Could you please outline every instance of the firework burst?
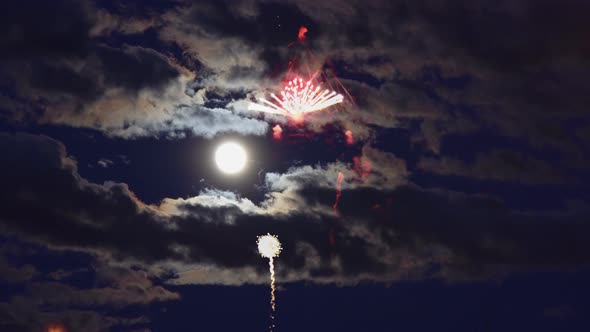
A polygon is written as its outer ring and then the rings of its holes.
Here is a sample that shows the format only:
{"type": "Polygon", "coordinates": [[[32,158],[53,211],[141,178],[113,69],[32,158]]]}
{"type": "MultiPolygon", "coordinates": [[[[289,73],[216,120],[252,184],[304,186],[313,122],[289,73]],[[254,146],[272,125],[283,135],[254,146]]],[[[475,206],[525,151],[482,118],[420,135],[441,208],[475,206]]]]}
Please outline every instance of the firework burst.
{"type": "Polygon", "coordinates": [[[275,283],[274,262],[274,258],[279,256],[282,249],[281,244],[275,235],[266,234],[258,237],[257,242],[259,252],[261,256],[269,259],[270,278],[271,294],[271,323],[270,330],[272,331],[274,324],[275,300],[275,283]]]}
{"type": "Polygon", "coordinates": [[[270,101],[262,97],[257,103],[250,103],[248,109],[254,111],[258,111],[289,116],[296,118],[300,118],[305,114],[321,110],[337,104],[343,102],[343,96],[334,91],[327,89],[322,90],[320,86],[315,86],[312,82],[313,79],[305,82],[300,78],[295,78],[289,82],[280,93],[280,97],[273,93],[270,95],[274,101],[270,101]]]}

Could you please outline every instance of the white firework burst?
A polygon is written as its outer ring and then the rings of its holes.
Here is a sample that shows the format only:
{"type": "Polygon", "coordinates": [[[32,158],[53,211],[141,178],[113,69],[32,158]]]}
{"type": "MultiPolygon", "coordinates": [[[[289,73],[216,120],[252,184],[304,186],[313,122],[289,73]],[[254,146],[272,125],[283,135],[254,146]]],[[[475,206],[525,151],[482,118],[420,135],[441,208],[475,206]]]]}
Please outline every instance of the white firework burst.
{"type": "Polygon", "coordinates": [[[277,257],[280,253],[282,249],[281,244],[276,236],[268,234],[264,235],[258,237],[257,242],[259,252],[262,257],[268,258],[272,258],[277,257]]]}

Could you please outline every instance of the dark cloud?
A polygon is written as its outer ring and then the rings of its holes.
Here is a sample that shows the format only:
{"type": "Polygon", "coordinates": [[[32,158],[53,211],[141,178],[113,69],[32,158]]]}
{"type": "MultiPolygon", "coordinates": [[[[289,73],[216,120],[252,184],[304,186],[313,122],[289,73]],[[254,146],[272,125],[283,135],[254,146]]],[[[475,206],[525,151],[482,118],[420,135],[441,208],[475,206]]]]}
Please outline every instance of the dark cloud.
{"type": "Polygon", "coordinates": [[[3,282],[10,283],[21,283],[30,280],[37,272],[35,268],[31,265],[26,265],[17,267],[9,263],[5,258],[0,256],[0,275],[3,282]]]}
{"type": "Polygon", "coordinates": [[[582,41],[587,38],[588,23],[582,13],[589,9],[588,4],[573,1],[563,1],[557,6],[552,1],[526,1],[518,4],[502,3],[490,7],[477,2],[457,2],[445,1],[419,10],[432,26],[437,26],[436,33],[453,47],[466,52],[472,57],[500,70],[518,71],[564,58],[573,56],[585,61],[590,50],[582,41]],[[548,20],[555,22],[555,28],[544,24],[548,20]]]}
{"type": "MultiPolygon", "coordinates": [[[[269,232],[277,234],[285,246],[276,270],[282,281],[351,284],[363,281],[382,282],[436,277],[451,280],[495,276],[514,271],[577,268],[590,264],[586,196],[581,184],[588,177],[589,121],[586,108],[590,101],[587,85],[590,27],[585,15],[589,6],[578,1],[501,1],[490,5],[481,1],[167,1],[24,1],[0,4],[0,119],[12,126],[43,124],[90,128],[118,137],[166,136],[171,139],[191,135],[213,138],[223,132],[265,136],[270,122],[282,123],[284,134],[351,130],[355,144],[337,159],[318,164],[309,160],[285,161],[290,169],[260,171],[259,201],[252,201],[235,193],[209,188],[190,198],[163,197],[160,203],[147,205],[123,182],[94,183],[81,176],[74,156],[68,156],[65,145],[49,137],[24,134],[0,134],[1,184],[0,231],[51,252],[84,254],[89,263],[49,269],[20,253],[0,252],[0,284],[20,287],[20,294],[9,294],[0,305],[0,329],[7,331],[39,330],[49,321],[65,321],[70,330],[101,331],[114,327],[145,328],[147,319],[97,311],[96,307],[121,309],[177,299],[179,295],[166,289],[171,284],[213,284],[236,285],[266,282],[266,263],[256,254],[255,236],[269,232]],[[354,99],[330,111],[315,114],[297,128],[280,118],[250,113],[245,106],[249,100],[277,90],[289,65],[301,70],[306,62],[332,85],[337,77],[354,99]],[[505,192],[509,188],[556,189],[554,210],[521,211],[505,192]],[[294,43],[301,25],[308,27],[306,43],[294,43]],[[343,178],[338,205],[334,207],[338,175],[343,178]],[[94,285],[77,285],[79,275],[90,276],[94,285]],[[479,190],[497,188],[498,197],[479,190]],[[315,55],[312,62],[306,47],[315,55]]],[[[87,160],[105,167],[118,159],[104,153],[87,160]]]]}
{"type": "MultiPolygon", "coordinates": [[[[225,131],[262,135],[267,129],[266,122],[242,117],[230,110],[206,107],[217,94],[222,103],[239,84],[245,92],[263,86],[273,63],[260,59],[260,55],[284,47],[300,24],[307,25],[320,52],[338,57],[352,74],[380,75],[372,86],[351,78],[343,81],[359,96],[357,115],[347,110],[318,120],[317,127],[334,120],[353,130],[356,138],[367,138],[378,128],[394,128],[409,120],[419,123],[413,140],[439,155],[444,137],[459,133],[498,129],[506,135],[523,135],[531,145],[540,140],[562,148],[564,155],[575,155],[576,149],[565,149],[569,138],[545,107],[559,105],[557,96],[564,94],[557,83],[550,84],[524,74],[544,64],[552,69],[550,61],[538,61],[519,70],[504,62],[513,57],[521,59],[519,43],[508,43],[497,49],[491,46],[500,43],[492,28],[506,19],[506,30],[529,26],[520,10],[527,5],[499,6],[489,14],[502,19],[490,19],[478,3],[444,7],[430,2],[387,6],[375,13],[376,6],[353,3],[337,8],[334,3],[264,4],[201,2],[166,10],[158,36],[166,43],[175,43],[198,58],[210,74],[201,78],[188,95],[184,93],[190,74],[163,51],[132,45],[110,46],[90,35],[96,23],[86,4],[67,8],[79,14],[71,23],[63,23],[63,29],[84,33],[77,44],[81,51],[53,51],[55,62],[35,57],[46,52],[10,44],[22,54],[9,60],[16,65],[3,71],[13,78],[22,97],[32,96],[46,104],[42,121],[103,129],[111,134],[129,137],[189,129],[195,134],[210,137],[225,131]],[[353,29],[343,29],[347,17],[355,17],[353,29]],[[319,29],[319,8],[326,13],[319,29]],[[464,27],[477,24],[476,31],[464,27]],[[545,99],[531,103],[538,96],[545,99]],[[481,40],[471,34],[479,32],[481,40]]],[[[490,253],[476,243],[462,243],[455,237],[434,238],[424,232],[437,228],[428,223],[422,229],[394,223],[391,229],[371,229],[367,220],[339,225],[332,211],[336,167],[301,167],[284,174],[267,174],[269,196],[262,207],[234,197],[221,206],[206,206],[201,202],[215,196],[202,195],[188,201],[168,199],[160,206],[145,206],[124,183],[93,184],[81,178],[74,163],[60,143],[47,138],[21,135],[3,136],[5,154],[19,156],[5,164],[8,209],[3,211],[6,227],[53,244],[78,248],[84,246],[144,261],[209,262],[238,269],[255,265],[256,253],[241,249],[249,246],[248,239],[270,227],[285,237],[286,246],[294,249],[302,242],[318,254],[322,273],[327,271],[326,243],[320,240],[332,227],[349,246],[340,247],[341,270],[358,272],[395,271],[396,261],[379,261],[371,250],[410,252],[430,264],[431,257],[409,245],[422,241],[453,257],[464,252],[478,253],[465,259],[465,265],[495,264],[498,254],[518,241],[503,233],[491,236],[490,253]],[[140,228],[145,246],[127,241],[140,228]],[[394,246],[386,233],[399,234],[403,247],[394,246]],[[368,234],[377,242],[369,243],[353,232],[368,234]],[[229,245],[220,250],[215,239],[228,239],[229,245]]],[[[368,178],[363,179],[356,165],[337,163],[345,172],[345,186],[342,198],[342,215],[361,219],[363,212],[380,214],[403,210],[395,204],[383,211],[385,201],[404,201],[400,193],[416,199],[402,205],[408,210],[394,220],[420,214],[423,221],[443,214],[450,230],[462,229],[465,216],[451,214],[444,206],[456,204],[453,210],[470,209],[471,199],[479,205],[495,205],[497,200],[480,197],[448,202],[453,193],[433,192],[408,185],[405,160],[367,147],[362,156],[371,166],[368,178]],[[437,208],[432,215],[421,215],[420,199],[437,208]],[[356,210],[370,196],[374,202],[356,210]]],[[[418,167],[441,174],[483,179],[518,181],[528,183],[560,182],[564,178],[546,162],[522,153],[505,151],[474,156],[473,166],[444,156],[421,158],[418,167]]],[[[494,212],[495,223],[511,225],[518,217],[529,218],[499,206],[494,212]]],[[[309,263],[292,250],[284,257],[289,266],[303,271],[309,263]]],[[[477,209],[467,214],[476,219],[487,218],[490,211],[477,209]]],[[[570,108],[558,118],[568,122],[577,110],[570,108]]],[[[536,216],[548,225],[554,225],[550,217],[536,216]]],[[[41,33],[22,22],[30,30],[25,37],[41,33]]],[[[482,238],[475,230],[464,237],[482,238]]],[[[548,46],[535,46],[540,53],[548,46]]],[[[54,39],[63,37],[59,30],[54,39]]]]}
{"type": "Polygon", "coordinates": [[[419,161],[418,167],[426,171],[442,175],[447,175],[462,176],[472,178],[488,180],[495,180],[517,182],[529,184],[552,184],[568,182],[565,175],[559,173],[559,171],[549,163],[544,161],[525,156],[524,154],[510,151],[503,151],[499,150],[488,153],[479,154],[473,162],[465,162],[461,160],[446,157],[441,159],[426,158],[419,161]]]}
{"type": "Polygon", "coordinates": [[[101,123],[108,122],[110,109],[117,104],[117,99],[141,100],[140,94],[148,92],[155,98],[163,93],[167,86],[176,84],[181,77],[180,69],[172,65],[169,60],[154,50],[126,45],[117,48],[96,44],[89,48],[86,57],[77,59],[42,59],[25,62],[17,60],[11,62],[9,67],[2,67],[2,72],[16,83],[17,93],[23,97],[28,96],[45,107],[45,119],[56,122],[64,121],[74,125],[83,121],[75,121],[76,117],[89,118],[94,117],[93,121],[101,123]],[[92,113],[92,106],[98,104],[105,105],[98,111],[92,113]],[[113,93],[118,89],[124,89],[124,92],[113,93]]]}
{"type": "Polygon", "coordinates": [[[193,4],[189,13],[190,23],[201,28],[206,33],[219,37],[226,38],[236,37],[244,40],[254,45],[267,46],[273,48],[279,46],[285,46],[295,40],[300,27],[305,26],[313,30],[313,34],[317,34],[319,27],[317,23],[299,9],[295,4],[276,2],[263,2],[242,7],[231,1],[200,1],[193,4]]]}
{"type": "Polygon", "coordinates": [[[52,3],[33,0],[26,0],[12,3],[3,3],[0,8],[1,16],[0,31],[0,57],[4,59],[27,59],[48,57],[55,59],[62,57],[76,57],[85,56],[90,43],[88,35],[93,24],[89,9],[85,1],[56,1],[52,3]]]}
{"type": "Polygon", "coordinates": [[[136,91],[146,88],[156,89],[163,88],[166,84],[180,75],[179,71],[171,65],[165,57],[153,50],[135,47],[125,47],[121,50],[108,47],[99,47],[96,51],[98,57],[103,65],[102,73],[105,73],[105,83],[111,86],[120,86],[136,91]]]}
{"type": "Polygon", "coordinates": [[[3,193],[3,199],[15,198],[17,204],[6,210],[3,218],[8,224],[41,238],[53,238],[57,243],[81,247],[87,245],[91,247],[106,244],[106,247],[124,245],[129,242],[122,235],[130,236],[141,225],[144,239],[155,242],[148,247],[144,248],[137,247],[137,256],[158,259],[174,254],[164,245],[156,245],[166,234],[158,234],[160,228],[150,214],[141,207],[124,184],[107,184],[103,186],[89,183],[81,179],[76,170],[76,162],[65,156],[65,149],[61,143],[48,138],[23,135],[10,136],[4,135],[0,145],[6,155],[14,156],[6,162],[2,173],[6,180],[6,185],[12,189],[3,193]],[[29,208],[31,204],[35,205],[35,209],[29,208]],[[43,223],[37,222],[44,219],[43,223]]]}
{"type": "Polygon", "coordinates": [[[182,4],[182,0],[167,0],[163,1],[159,0],[136,1],[136,0],[122,2],[114,0],[106,0],[99,3],[100,7],[105,9],[114,14],[124,17],[143,17],[150,18],[164,13],[168,10],[182,4]]]}
{"type": "Polygon", "coordinates": [[[130,111],[129,102],[123,105],[122,100],[141,103],[149,89],[154,99],[153,104],[158,105],[158,98],[169,85],[177,83],[185,74],[161,54],[151,49],[133,46],[110,47],[91,37],[91,30],[98,22],[93,5],[89,2],[64,0],[50,4],[40,1],[26,1],[15,4],[5,4],[1,20],[5,26],[2,30],[5,35],[2,55],[7,57],[0,67],[0,75],[18,99],[30,101],[28,107],[21,107],[30,117],[20,115],[17,119],[25,119],[37,122],[64,123],[75,126],[96,127],[123,127],[133,123],[133,118],[113,116],[113,111],[125,107],[130,111]]]}
{"type": "MultiPolygon", "coordinates": [[[[384,126],[399,127],[407,120],[422,120],[425,124],[416,135],[417,141],[425,141],[430,149],[437,153],[445,136],[480,131],[500,132],[504,135],[526,140],[533,146],[553,146],[564,151],[571,164],[575,158],[573,137],[567,133],[572,120],[586,119],[584,106],[588,101],[583,77],[587,76],[586,53],[587,23],[579,14],[577,1],[569,1],[559,6],[547,1],[527,1],[517,4],[501,3],[490,6],[478,1],[462,2],[435,1],[407,2],[372,2],[368,4],[352,1],[342,5],[332,2],[316,3],[312,1],[300,2],[303,12],[315,18],[322,18],[323,35],[319,43],[326,54],[345,63],[343,74],[355,77],[360,81],[375,83],[380,87],[367,87],[353,94],[357,98],[366,96],[373,106],[358,104],[367,114],[367,122],[374,121],[384,126]],[[347,22],[361,17],[368,12],[371,18],[354,31],[370,30],[369,46],[359,42],[357,37],[343,28],[347,22]],[[554,29],[544,24],[546,20],[563,23],[554,29]],[[383,83],[394,87],[383,94],[383,83]]],[[[340,119],[347,126],[353,127],[351,117],[340,119]]]]}
{"type": "Polygon", "coordinates": [[[116,328],[126,330],[144,326],[150,321],[146,316],[136,316],[121,312],[131,307],[144,307],[155,302],[174,301],[179,299],[179,294],[171,292],[156,284],[157,277],[145,270],[137,267],[128,267],[121,264],[111,265],[112,261],[94,253],[49,248],[42,244],[37,244],[8,237],[2,237],[4,247],[0,262],[4,277],[0,282],[5,290],[0,301],[0,326],[3,331],[44,331],[51,325],[60,325],[69,330],[79,330],[95,332],[116,328]],[[18,270],[10,265],[15,263],[20,265],[18,276],[11,271],[18,270]]]}
{"type": "MultiPolygon", "coordinates": [[[[403,184],[404,164],[392,168],[392,157],[375,150],[366,149],[365,156],[373,164],[369,175],[358,178],[352,165],[334,164],[318,168],[306,167],[296,168],[284,174],[270,174],[267,178],[269,189],[267,200],[259,205],[226,192],[208,191],[189,199],[165,199],[160,206],[146,206],[123,184],[110,183],[99,185],[87,182],[77,174],[75,162],[66,156],[64,146],[49,138],[19,134],[3,135],[2,154],[16,156],[2,166],[5,186],[13,194],[1,196],[6,205],[0,218],[7,229],[56,246],[104,252],[117,258],[186,266],[212,265],[220,269],[229,268],[244,272],[235,276],[254,282],[258,279],[259,259],[253,247],[255,236],[268,232],[278,234],[285,246],[282,268],[287,279],[348,282],[362,279],[391,280],[403,271],[418,276],[434,264],[439,264],[443,272],[457,275],[490,273],[499,266],[508,270],[541,267],[571,266],[588,263],[587,251],[580,235],[585,233],[584,209],[538,213],[509,210],[498,198],[424,189],[403,184]],[[339,169],[346,172],[338,215],[331,210],[335,195],[334,180],[339,169]],[[331,248],[327,237],[331,231],[335,234],[335,245],[331,248]],[[409,268],[405,262],[410,256],[413,263],[409,268]]],[[[214,278],[201,282],[217,283],[214,278]]]]}
{"type": "MultiPolygon", "coordinates": [[[[571,147],[573,138],[564,127],[583,115],[588,95],[584,88],[587,27],[575,0],[555,6],[550,2],[527,1],[517,4],[501,3],[491,7],[479,2],[424,1],[415,3],[378,1],[367,3],[361,1],[327,2],[302,1],[293,3],[239,1],[235,2],[214,1],[150,3],[140,7],[134,1],[121,4],[106,2],[98,6],[93,3],[58,1],[48,12],[69,14],[57,21],[51,14],[36,18],[27,16],[27,8],[46,4],[34,2],[6,7],[5,47],[19,55],[3,52],[14,61],[6,75],[20,84],[19,98],[8,103],[13,119],[36,119],[35,111],[26,118],[13,110],[30,107],[26,101],[32,99],[37,107],[49,110],[42,121],[101,129],[112,135],[134,137],[192,129],[177,125],[182,122],[185,106],[197,110],[208,93],[225,97],[210,111],[232,105],[245,94],[275,87],[290,59],[297,54],[298,45],[288,48],[301,24],[309,28],[307,44],[316,54],[321,68],[325,59],[338,61],[337,73],[348,78],[345,84],[352,92],[362,111],[360,116],[347,112],[315,121],[320,125],[335,122],[356,133],[359,138],[369,138],[376,127],[396,128],[408,121],[423,121],[414,139],[437,154],[445,136],[479,130],[494,131],[522,139],[536,147],[549,145],[561,150],[570,162],[579,161],[580,151],[571,147]],[[109,40],[96,35],[140,33],[149,28],[158,40],[144,48],[136,37],[128,46],[104,44],[109,40]],[[178,65],[189,55],[198,63],[199,71],[196,83],[190,83],[194,73],[178,65]],[[553,29],[542,23],[549,18],[558,25],[553,29]],[[197,86],[198,94],[184,94],[197,86]],[[49,54],[54,54],[52,61],[41,60],[49,54]],[[242,96],[232,96],[230,91],[239,91],[242,96]],[[127,92],[114,92],[123,87],[127,92]]],[[[225,116],[212,116],[215,130],[204,131],[206,136],[225,130],[238,131],[252,121],[232,113],[232,126],[222,126],[225,116]]],[[[202,135],[201,117],[195,116],[193,134],[202,135]]],[[[246,134],[261,134],[266,127],[258,122],[259,130],[246,134]]]]}
{"type": "Polygon", "coordinates": [[[133,137],[164,134],[175,136],[177,131],[191,131],[195,134],[210,137],[221,131],[229,131],[261,135],[266,129],[265,123],[238,115],[220,108],[218,116],[216,109],[202,109],[203,97],[192,98],[191,94],[186,94],[187,84],[195,75],[177,63],[184,62],[171,56],[166,49],[161,50],[123,43],[108,44],[102,35],[117,31],[131,33],[147,29],[153,22],[131,19],[126,22],[118,14],[109,12],[86,1],[71,3],[65,0],[58,1],[44,12],[40,7],[47,6],[44,2],[24,2],[15,6],[5,5],[2,22],[5,26],[2,49],[5,60],[0,67],[0,80],[10,89],[3,106],[7,112],[6,121],[19,123],[41,122],[99,129],[110,135],[126,137],[133,137]],[[29,8],[35,8],[33,15],[29,15],[29,8]]]}

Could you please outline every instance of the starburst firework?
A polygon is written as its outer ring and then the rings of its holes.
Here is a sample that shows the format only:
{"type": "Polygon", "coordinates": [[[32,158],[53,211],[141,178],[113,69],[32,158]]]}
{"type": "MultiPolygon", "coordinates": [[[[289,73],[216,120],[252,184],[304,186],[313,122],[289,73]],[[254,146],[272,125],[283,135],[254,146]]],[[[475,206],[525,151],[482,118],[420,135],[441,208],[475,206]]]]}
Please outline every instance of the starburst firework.
{"type": "Polygon", "coordinates": [[[247,109],[251,110],[284,115],[297,118],[309,113],[321,110],[339,103],[343,101],[343,96],[333,91],[326,89],[322,90],[320,86],[315,86],[311,80],[305,82],[300,78],[295,78],[289,82],[280,93],[280,97],[273,93],[270,95],[274,101],[270,101],[262,97],[258,103],[250,103],[247,109]]]}

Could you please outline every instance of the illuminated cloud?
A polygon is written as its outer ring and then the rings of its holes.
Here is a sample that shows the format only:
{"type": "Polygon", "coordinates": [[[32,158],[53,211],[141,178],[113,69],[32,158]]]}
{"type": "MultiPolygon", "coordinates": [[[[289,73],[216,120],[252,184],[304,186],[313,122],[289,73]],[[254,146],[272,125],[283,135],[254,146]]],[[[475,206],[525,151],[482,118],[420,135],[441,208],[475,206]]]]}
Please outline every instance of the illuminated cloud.
{"type": "Polygon", "coordinates": [[[86,265],[47,270],[10,246],[0,250],[0,280],[25,291],[0,303],[0,317],[10,321],[6,331],[40,331],[50,323],[63,323],[72,331],[136,330],[146,328],[147,317],[104,315],[105,311],[178,300],[177,285],[239,285],[268,283],[268,273],[252,239],[264,233],[278,234],[284,247],[276,272],[282,282],[354,285],[359,283],[438,278],[446,280],[473,280],[518,271],[576,268],[590,263],[589,246],[579,234],[588,234],[586,189],[590,132],[587,119],[588,91],[588,4],[579,2],[524,1],[486,5],[481,1],[460,2],[442,1],[399,2],[385,1],[185,1],[108,3],[62,0],[47,2],[25,0],[0,4],[0,82],[4,89],[0,97],[0,119],[11,133],[0,134],[1,236],[22,241],[27,248],[39,246],[53,255],[82,254],[86,265]],[[354,99],[335,112],[316,112],[296,130],[315,132],[320,139],[330,129],[346,151],[330,160],[285,160],[278,169],[261,170],[254,190],[256,198],[214,187],[142,201],[141,189],[119,182],[101,182],[121,169],[97,167],[119,159],[107,153],[92,156],[90,173],[60,142],[45,136],[14,133],[19,128],[59,136],[65,132],[104,133],[112,143],[149,137],[173,140],[189,136],[210,139],[222,134],[267,136],[269,143],[284,147],[294,130],[284,118],[247,111],[248,103],[280,87],[291,58],[295,55],[302,23],[307,29],[304,39],[325,70],[331,67],[354,99]],[[70,282],[87,273],[99,283],[87,288],[70,282]],[[283,29],[277,29],[275,17],[290,17],[283,29]],[[281,128],[272,132],[283,139],[272,142],[269,128],[281,128]],[[528,201],[545,206],[529,211],[528,201]]]}
{"type": "Polygon", "coordinates": [[[78,175],[75,162],[68,157],[62,144],[46,137],[19,134],[2,136],[0,151],[3,155],[14,155],[14,149],[30,151],[27,155],[2,165],[5,187],[22,194],[1,196],[6,204],[0,219],[6,228],[55,247],[102,253],[148,263],[166,270],[170,268],[179,272],[177,283],[197,282],[239,284],[243,282],[265,282],[264,272],[257,268],[259,260],[251,239],[266,232],[280,235],[284,249],[278,274],[284,281],[308,280],[316,282],[354,283],[366,279],[384,281],[397,279],[401,273],[418,278],[434,264],[441,265],[440,275],[455,277],[487,274],[492,266],[501,266],[508,270],[525,266],[547,266],[587,262],[590,257],[574,248],[585,246],[575,236],[586,229],[578,221],[585,211],[567,210],[545,213],[510,210],[494,197],[441,190],[424,190],[403,180],[407,173],[401,164],[392,163],[393,156],[368,147],[362,156],[371,161],[372,167],[366,176],[359,176],[353,164],[331,164],[324,167],[305,166],[291,169],[285,174],[267,174],[268,194],[259,205],[228,192],[211,190],[189,199],[166,199],[159,205],[145,205],[123,184],[111,183],[100,185],[86,181],[78,175]],[[332,209],[338,172],[345,173],[337,217],[332,209]],[[326,251],[329,228],[334,229],[336,244],[333,258],[326,251]],[[142,238],[132,243],[126,240],[142,228],[142,238]],[[49,178],[40,178],[37,173],[42,168],[49,178]],[[42,216],[46,222],[41,226],[34,221],[42,216]],[[562,252],[570,252],[567,260],[563,261],[562,252]],[[208,238],[224,238],[223,244],[208,238]],[[52,190],[56,186],[62,188],[58,195],[52,190]],[[525,231],[534,225],[536,232],[525,231]],[[36,196],[28,196],[25,192],[35,192],[36,196]],[[546,242],[545,235],[556,240],[546,242]],[[67,208],[76,201],[75,209],[67,208]]]}

